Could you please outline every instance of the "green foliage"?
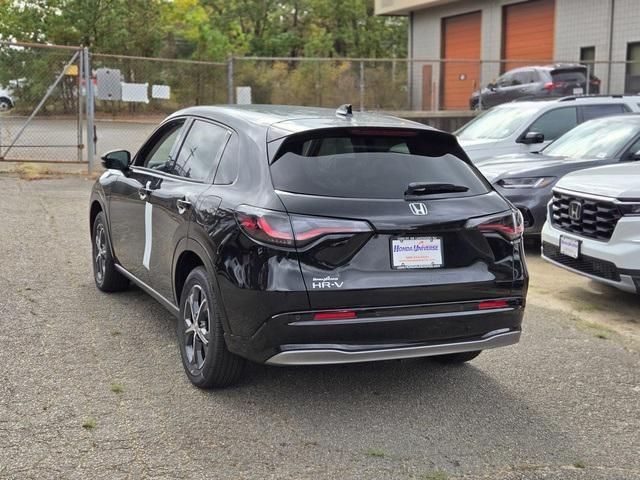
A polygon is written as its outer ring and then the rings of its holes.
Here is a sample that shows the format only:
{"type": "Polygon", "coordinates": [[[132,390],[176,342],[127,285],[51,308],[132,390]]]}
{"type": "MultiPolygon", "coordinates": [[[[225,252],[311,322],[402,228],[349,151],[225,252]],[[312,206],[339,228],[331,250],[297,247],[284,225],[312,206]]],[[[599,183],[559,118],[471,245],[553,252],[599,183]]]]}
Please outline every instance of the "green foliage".
{"type": "Polygon", "coordinates": [[[146,56],[162,56],[208,60],[224,60],[228,55],[275,56],[388,57],[403,58],[406,54],[406,19],[397,17],[379,17],[374,15],[373,0],[70,0],[0,0],[0,38],[26,41],[89,46],[96,53],[111,53],[146,56]]]}

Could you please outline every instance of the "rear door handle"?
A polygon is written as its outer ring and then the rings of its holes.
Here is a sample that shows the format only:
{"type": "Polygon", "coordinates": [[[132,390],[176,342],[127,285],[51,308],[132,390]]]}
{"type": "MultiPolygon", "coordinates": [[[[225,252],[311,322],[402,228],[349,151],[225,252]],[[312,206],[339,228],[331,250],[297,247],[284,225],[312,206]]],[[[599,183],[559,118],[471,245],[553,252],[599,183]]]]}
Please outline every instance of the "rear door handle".
{"type": "Polygon", "coordinates": [[[176,201],[178,213],[181,215],[183,214],[187,211],[186,210],[190,208],[192,204],[188,200],[184,199],[180,199],[176,201]]]}

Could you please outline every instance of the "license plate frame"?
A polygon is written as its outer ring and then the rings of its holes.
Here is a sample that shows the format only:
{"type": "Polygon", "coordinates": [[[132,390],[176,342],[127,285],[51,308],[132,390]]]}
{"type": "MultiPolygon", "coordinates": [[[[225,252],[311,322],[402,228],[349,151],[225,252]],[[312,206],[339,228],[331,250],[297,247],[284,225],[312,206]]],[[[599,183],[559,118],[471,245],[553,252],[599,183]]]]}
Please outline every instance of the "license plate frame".
{"type": "Polygon", "coordinates": [[[390,260],[391,268],[395,270],[432,270],[444,267],[443,238],[439,236],[400,236],[398,237],[392,237],[389,244],[390,248],[390,260]],[[436,249],[430,248],[422,251],[416,250],[416,246],[437,247],[436,249]],[[403,252],[395,248],[396,245],[400,247],[407,247],[403,252]],[[419,244],[423,241],[423,245],[419,244]]]}
{"type": "Polygon", "coordinates": [[[569,257],[575,259],[580,259],[581,241],[572,237],[561,235],[559,245],[559,250],[561,254],[569,257]]]}
{"type": "Polygon", "coordinates": [[[584,89],[581,87],[575,87],[577,88],[573,88],[573,95],[583,95],[584,93],[584,89]]]}

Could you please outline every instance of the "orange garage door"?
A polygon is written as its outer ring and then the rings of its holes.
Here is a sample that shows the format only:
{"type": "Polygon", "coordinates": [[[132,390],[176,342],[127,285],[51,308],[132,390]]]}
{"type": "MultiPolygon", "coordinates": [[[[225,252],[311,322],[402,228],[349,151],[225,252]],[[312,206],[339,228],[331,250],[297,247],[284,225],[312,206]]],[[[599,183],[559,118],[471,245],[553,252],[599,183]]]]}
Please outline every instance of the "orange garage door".
{"type": "MultiPolygon", "coordinates": [[[[443,42],[442,57],[447,60],[455,59],[480,60],[481,28],[481,11],[442,19],[442,38],[443,42]]],[[[443,65],[442,78],[443,90],[442,103],[443,109],[468,109],[470,96],[479,83],[480,63],[461,63],[447,62],[443,65]]]]}
{"type": "MultiPolygon", "coordinates": [[[[534,0],[503,7],[503,53],[502,58],[506,60],[535,60],[537,64],[550,62],[553,58],[554,40],[555,0],[534,0]]],[[[509,61],[503,67],[503,71],[528,65],[527,63],[509,61]]]]}

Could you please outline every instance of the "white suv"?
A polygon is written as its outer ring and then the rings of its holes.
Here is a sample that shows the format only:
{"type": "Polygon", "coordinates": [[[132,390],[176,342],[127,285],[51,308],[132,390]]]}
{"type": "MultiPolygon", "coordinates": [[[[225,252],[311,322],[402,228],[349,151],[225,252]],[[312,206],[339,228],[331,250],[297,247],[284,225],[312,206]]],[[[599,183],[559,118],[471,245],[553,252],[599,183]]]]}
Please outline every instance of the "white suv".
{"type": "MultiPolygon", "coordinates": [[[[578,171],[567,175],[560,180],[554,189],[554,195],[548,206],[548,217],[542,231],[542,254],[544,259],[558,266],[629,292],[640,293],[640,161],[622,165],[611,165],[578,171]]],[[[635,156],[640,160],[640,151],[635,156]]]]}
{"type": "Polygon", "coordinates": [[[588,120],[604,116],[633,112],[640,112],[640,96],[607,95],[603,96],[589,96],[565,97],[555,100],[533,101],[517,101],[503,104],[488,110],[455,132],[460,144],[474,163],[508,154],[519,154],[539,151],[548,144],[576,126],[588,120]]]}

